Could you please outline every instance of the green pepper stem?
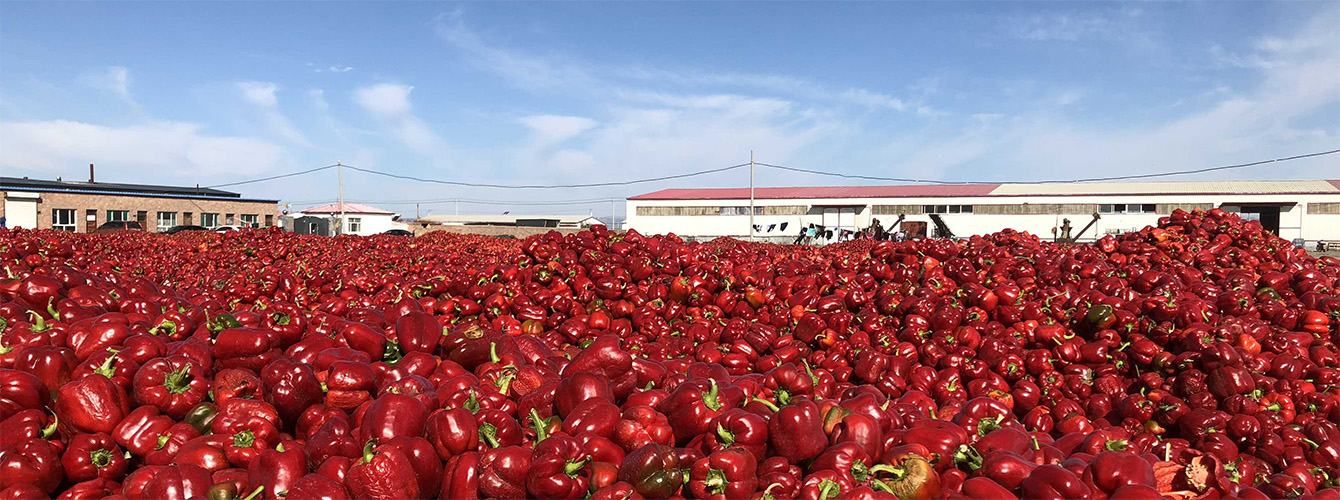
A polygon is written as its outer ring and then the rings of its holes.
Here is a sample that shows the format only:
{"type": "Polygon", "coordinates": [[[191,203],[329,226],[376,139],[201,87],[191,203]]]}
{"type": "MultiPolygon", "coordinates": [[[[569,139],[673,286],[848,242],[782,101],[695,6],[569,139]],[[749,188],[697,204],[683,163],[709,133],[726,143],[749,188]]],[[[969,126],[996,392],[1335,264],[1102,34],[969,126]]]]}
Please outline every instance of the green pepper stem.
{"type": "Polygon", "coordinates": [[[242,499],[243,500],[253,500],[259,496],[264,490],[264,486],[258,486],[252,493],[242,499]]]}

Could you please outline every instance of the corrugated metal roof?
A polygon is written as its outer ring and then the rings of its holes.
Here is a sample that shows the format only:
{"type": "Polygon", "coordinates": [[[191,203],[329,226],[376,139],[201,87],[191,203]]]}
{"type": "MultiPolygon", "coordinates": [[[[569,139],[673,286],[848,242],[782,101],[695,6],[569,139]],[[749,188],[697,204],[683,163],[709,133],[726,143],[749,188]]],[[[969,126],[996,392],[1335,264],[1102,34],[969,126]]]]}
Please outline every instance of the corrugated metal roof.
{"type": "Polygon", "coordinates": [[[997,196],[1026,195],[1093,195],[1116,194],[1279,194],[1334,193],[1340,191],[1331,181],[1321,180],[1278,180],[1274,181],[1220,181],[1088,183],[1026,184],[1010,184],[1002,185],[990,194],[997,196]]]}
{"type": "MultiPolygon", "coordinates": [[[[1278,180],[1274,181],[1230,181],[1091,183],[954,184],[946,185],[861,186],[799,187],[772,187],[755,189],[755,199],[808,199],[961,197],[1018,196],[1125,195],[1192,194],[1323,194],[1340,193],[1340,180],[1278,180]]],[[[631,200],[704,200],[749,199],[749,188],[707,188],[703,189],[667,189],[627,198],[631,200]]]]}
{"type": "Polygon", "coordinates": [[[187,196],[199,198],[241,198],[240,193],[202,187],[176,186],[119,183],[60,181],[11,177],[0,177],[0,190],[22,190],[48,192],[58,192],[63,191],[87,193],[154,195],[168,195],[187,196]]]}
{"type": "MultiPolygon", "coordinates": [[[[789,187],[773,187],[755,188],[754,199],[846,198],[945,197],[987,196],[998,184],[964,184],[958,185],[859,186],[789,187]]],[[[628,198],[634,200],[749,199],[749,188],[709,188],[707,189],[668,189],[628,198]]]]}
{"type": "Polygon", "coordinates": [[[344,202],[344,210],[341,210],[338,202],[320,206],[300,211],[306,214],[336,214],[341,213],[395,215],[393,212],[367,205],[350,202],[344,202]]]}
{"type": "Polygon", "coordinates": [[[204,200],[236,202],[252,202],[277,203],[279,200],[267,199],[257,199],[234,197],[220,197],[216,196],[154,193],[131,191],[95,190],[56,188],[42,188],[28,187],[22,188],[0,185],[0,191],[19,192],[48,193],[82,194],[97,195],[158,198],[204,200]]]}

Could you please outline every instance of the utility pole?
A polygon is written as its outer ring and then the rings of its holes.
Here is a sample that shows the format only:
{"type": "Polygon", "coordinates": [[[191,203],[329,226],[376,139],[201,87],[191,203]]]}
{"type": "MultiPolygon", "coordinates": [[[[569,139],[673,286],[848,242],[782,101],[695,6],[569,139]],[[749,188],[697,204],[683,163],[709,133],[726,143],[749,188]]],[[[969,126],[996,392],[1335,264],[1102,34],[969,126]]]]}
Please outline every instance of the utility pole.
{"type": "Polygon", "coordinates": [[[420,204],[418,203],[416,203],[416,221],[419,217],[420,219],[420,204]]]}
{"type": "Polygon", "coordinates": [[[755,240],[755,227],[754,223],[755,207],[754,174],[755,163],[754,158],[754,151],[751,149],[750,172],[750,185],[749,226],[749,239],[751,242],[755,240]]]}
{"type": "Polygon", "coordinates": [[[345,225],[345,208],[343,192],[342,173],[342,163],[337,160],[337,175],[339,190],[339,206],[340,214],[337,234],[344,234],[345,230],[344,223],[345,225]]]}
{"type": "Polygon", "coordinates": [[[613,230],[617,229],[616,222],[616,199],[611,197],[611,218],[609,230],[613,230]]]}
{"type": "Polygon", "coordinates": [[[459,215],[459,204],[460,200],[455,198],[454,202],[455,210],[455,215],[459,215]]]}

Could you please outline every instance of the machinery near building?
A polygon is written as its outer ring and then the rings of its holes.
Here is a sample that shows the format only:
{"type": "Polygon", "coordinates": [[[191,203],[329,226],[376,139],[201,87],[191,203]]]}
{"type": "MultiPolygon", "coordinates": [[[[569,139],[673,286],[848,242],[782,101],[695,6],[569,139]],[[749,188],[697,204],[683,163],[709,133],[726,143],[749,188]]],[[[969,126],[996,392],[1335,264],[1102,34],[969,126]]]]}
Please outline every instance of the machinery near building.
{"type": "MultiPolygon", "coordinates": [[[[878,219],[884,232],[901,232],[908,238],[940,237],[951,238],[992,233],[1004,229],[1026,231],[1056,241],[1092,241],[1108,234],[1121,234],[1152,225],[1172,211],[1219,208],[1259,222],[1267,230],[1286,239],[1302,239],[1309,248],[1320,242],[1340,240],[1340,180],[1292,180],[1284,181],[1241,181],[977,184],[908,186],[774,187],[754,188],[753,235],[761,241],[790,242],[812,225],[818,228],[816,242],[839,241],[871,228],[878,219]]],[[[726,236],[747,239],[750,235],[750,190],[746,188],[668,189],[627,198],[627,227],[646,233],[673,233],[688,238],[703,240],[726,236]]]]}

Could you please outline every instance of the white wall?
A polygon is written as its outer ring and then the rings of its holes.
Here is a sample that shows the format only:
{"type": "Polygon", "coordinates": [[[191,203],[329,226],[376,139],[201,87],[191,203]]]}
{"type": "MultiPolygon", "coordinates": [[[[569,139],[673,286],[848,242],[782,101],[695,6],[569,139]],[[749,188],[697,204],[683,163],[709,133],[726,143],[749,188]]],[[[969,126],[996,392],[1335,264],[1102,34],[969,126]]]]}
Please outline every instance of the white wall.
{"type": "MultiPolygon", "coordinates": [[[[391,229],[397,228],[393,219],[394,215],[388,214],[368,214],[346,213],[343,231],[338,234],[346,234],[366,236],[382,233],[391,229]],[[358,231],[351,231],[349,226],[352,219],[358,219],[360,227],[358,231]]],[[[339,216],[327,214],[311,214],[301,213],[296,216],[312,216],[328,218],[331,222],[332,229],[334,229],[339,216]]]]}
{"type": "Polygon", "coordinates": [[[36,229],[38,225],[38,203],[40,196],[36,193],[12,192],[6,192],[3,202],[5,206],[6,227],[17,228],[36,229]]]}
{"type": "MultiPolygon", "coordinates": [[[[847,199],[783,199],[755,200],[755,206],[803,205],[811,208],[807,215],[775,216],[755,215],[754,223],[766,229],[768,225],[789,222],[786,232],[762,233],[758,236],[778,241],[795,238],[800,226],[823,223],[823,217],[814,207],[837,205],[858,207],[854,223],[844,215],[841,227],[849,229],[869,227],[872,205],[951,205],[1048,204],[1122,204],[1211,203],[1215,206],[1259,203],[1294,204],[1281,209],[1279,235],[1286,239],[1302,238],[1310,242],[1340,240],[1340,215],[1306,214],[1307,202],[1340,203],[1340,195],[1331,194],[1239,195],[1203,195],[1169,194],[1162,195],[1011,196],[947,198],[847,199]]],[[[628,200],[626,226],[647,234],[670,233],[703,239],[725,236],[741,238],[749,236],[749,216],[702,215],[698,216],[638,216],[637,209],[641,206],[749,206],[749,199],[737,200],[628,200]]],[[[987,234],[1007,228],[1024,231],[1046,238],[1052,237],[1052,228],[1059,226],[1063,218],[1069,218],[1074,236],[1092,219],[1092,214],[1059,214],[1001,215],[975,214],[939,214],[956,236],[987,234]]],[[[1163,214],[1100,214],[1101,218],[1079,239],[1090,241],[1111,231],[1127,232],[1155,224],[1163,214]]],[[[935,233],[929,215],[907,215],[905,220],[927,222],[929,236],[935,233]]],[[[897,215],[874,215],[887,229],[897,219],[897,215]]]]}

